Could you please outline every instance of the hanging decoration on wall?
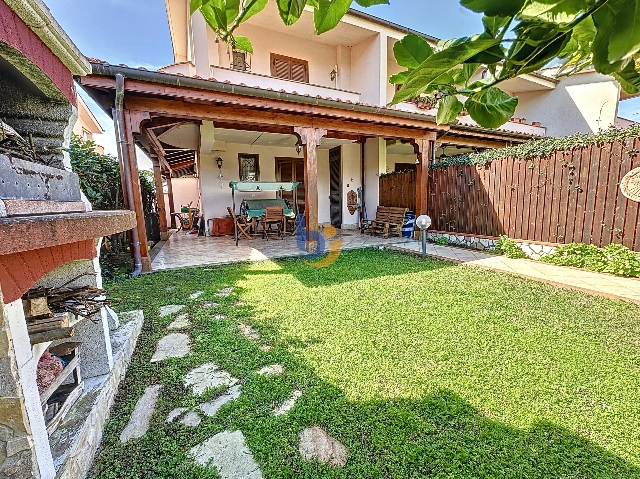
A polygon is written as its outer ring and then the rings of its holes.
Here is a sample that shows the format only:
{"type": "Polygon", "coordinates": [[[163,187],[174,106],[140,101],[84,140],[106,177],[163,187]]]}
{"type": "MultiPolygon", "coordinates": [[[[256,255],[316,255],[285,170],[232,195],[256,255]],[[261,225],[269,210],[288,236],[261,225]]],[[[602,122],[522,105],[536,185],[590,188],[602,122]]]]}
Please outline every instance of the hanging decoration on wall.
{"type": "Polygon", "coordinates": [[[622,180],[620,184],[621,191],[625,197],[633,201],[640,202],[640,167],[632,170],[627,173],[622,180]]]}
{"type": "Polygon", "coordinates": [[[347,207],[351,215],[354,215],[358,208],[358,196],[356,192],[352,190],[350,190],[347,194],[347,207]]]}

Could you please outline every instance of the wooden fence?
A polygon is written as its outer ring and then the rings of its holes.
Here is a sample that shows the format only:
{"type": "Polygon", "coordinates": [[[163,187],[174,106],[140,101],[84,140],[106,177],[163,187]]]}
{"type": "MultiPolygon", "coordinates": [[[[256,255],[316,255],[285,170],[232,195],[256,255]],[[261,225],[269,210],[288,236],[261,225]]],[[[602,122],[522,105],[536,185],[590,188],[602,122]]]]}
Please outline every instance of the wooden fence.
{"type": "Polygon", "coordinates": [[[407,207],[411,211],[415,211],[416,193],[415,189],[416,175],[415,171],[392,174],[379,179],[379,204],[383,206],[407,207]]]}
{"type": "MultiPolygon", "coordinates": [[[[511,158],[493,162],[485,166],[444,167],[430,171],[428,211],[433,221],[432,230],[455,232],[496,237],[504,233],[511,238],[554,243],[584,242],[602,246],[612,243],[620,243],[640,253],[640,203],[629,200],[621,193],[619,185],[625,174],[634,168],[640,167],[640,138],[631,138],[624,141],[562,152],[556,152],[549,157],[524,160],[511,158]]],[[[380,179],[380,200],[387,206],[409,206],[416,201],[410,198],[403,200],[415,183],[408,174],[399,174],[380,179]],[[396,182],[405,181],[403,186],[393,185],[391,178],[396,182]]]]}

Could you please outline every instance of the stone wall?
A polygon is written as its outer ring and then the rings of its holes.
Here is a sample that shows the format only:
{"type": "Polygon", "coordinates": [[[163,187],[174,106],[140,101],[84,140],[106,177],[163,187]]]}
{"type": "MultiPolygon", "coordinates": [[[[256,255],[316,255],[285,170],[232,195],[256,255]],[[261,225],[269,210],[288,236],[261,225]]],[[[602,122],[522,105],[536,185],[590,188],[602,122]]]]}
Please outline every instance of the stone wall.
{"type": "MultiPolygon", "coordinates": [[[[484,251],[490,251],[495,250],[497,246],[498,238],[468,235],[455,233],[427,232],[427,239],[432,242],[436,243],[439,239],[444,238],[447,240],[447,245],[460,247],[484,251]]],[[[556,251],[557,246],[549,244],[530,242],[515,241],[516,243],[525,253],[530,259],[538,260],[556,251]]]]}
{"type": "Polygon", "coordinates": [[[2,294],[0,290],[0,479],[40,478],[33,446],[24,395],[20,385],[17,361],[5,306],[2,300],[2,294]]]}

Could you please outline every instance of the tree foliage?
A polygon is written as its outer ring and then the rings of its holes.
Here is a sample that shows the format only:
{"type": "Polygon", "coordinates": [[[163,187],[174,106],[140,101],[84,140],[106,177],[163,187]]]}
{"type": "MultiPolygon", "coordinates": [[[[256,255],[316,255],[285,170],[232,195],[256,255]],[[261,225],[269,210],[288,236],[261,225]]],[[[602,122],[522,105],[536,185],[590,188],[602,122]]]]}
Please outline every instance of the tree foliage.
{"type": "MultiPolygon", "coordinates": [[[[500,83],[526,73],[532,73],[554,62],[560,63],[557,75],[572,75],[592,66],[597,72],[614,76],[628,94],[640,93],[640,0],[460,0],[461,5],[483,15],[484,31],[475,35],[440,42],[434,47],[419,35],[409,34],[393,47],[397,63],[407,69],[391,77],[391,83],[401,85],[393,99],[392,104],[426,95],[439,99],[441,111],[437,118],[438,123],[451,123],[464,108],[477,123],[487,128],[497,128],[514,115],[518,101],[497,88],[500,83]],[[476,74],[481,67],[485,72],[480,78],[476,74]]],[[[266,7],[268,0],[191,0],[191,13],[199,10],[219,38],[238,50],[253,52],[251,41],[245,37],[234,35],[236,28],[266,7]]],[[[285,25],[291,25],[298,20],[306,6],[312,8],[316,33],[321,34],[334,28],[353,3],[366,7],[376,4],[388,4],[390,0],[277,0],[279,14],[285,25]]]]}
{"type": "MultiPolygon", "coordinates": [[[[72,168],[79,178],[81,188],[95,210],[112,210],[123,209],[124,205],[119,164],[117,159],[111,155],[99,153],[95,151],[96,144],[92,141],[84,141],[81,137],[73,135],[69,149],[72,168]]],[[[143,199],[143,206],[146,211],[152,211],[155,198],[155,185],[153,175],[150,171],[140,170],[140,181],[143,199]]]]}

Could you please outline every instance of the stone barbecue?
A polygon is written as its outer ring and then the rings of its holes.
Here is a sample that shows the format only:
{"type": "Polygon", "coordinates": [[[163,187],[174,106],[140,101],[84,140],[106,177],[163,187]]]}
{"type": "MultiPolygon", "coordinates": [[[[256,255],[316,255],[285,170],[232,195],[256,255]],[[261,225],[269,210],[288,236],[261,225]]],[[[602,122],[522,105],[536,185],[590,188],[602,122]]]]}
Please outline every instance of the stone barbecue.
{"type": "Polygon", "coordinates": [[[66,148],[77,116],[76,97],[73,77],[89,73],[90,65],[61,29],[40,0],[0,0],[0,478],[81,478],[85,476],[102,433],[102,428],[120,380],[126,368],[142,324],[141,312],[118,316],[105,306],[98,255],[102,236],[129,230],[136,224],[135,213],[128,211],[93,211],[80,189],[78,176],[72,172],[66,148]],[[90,299],[91,309],[82,312],[69,306],[78,295],[90,299]],[[54,304],[54,297],[65,300],[54,304]]]}

